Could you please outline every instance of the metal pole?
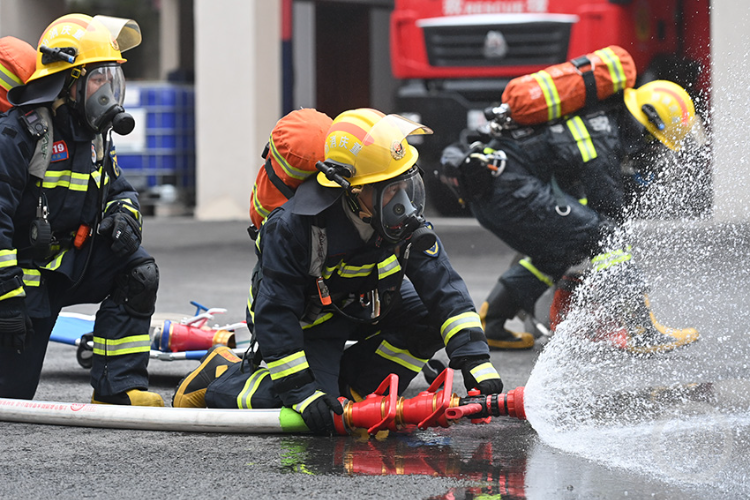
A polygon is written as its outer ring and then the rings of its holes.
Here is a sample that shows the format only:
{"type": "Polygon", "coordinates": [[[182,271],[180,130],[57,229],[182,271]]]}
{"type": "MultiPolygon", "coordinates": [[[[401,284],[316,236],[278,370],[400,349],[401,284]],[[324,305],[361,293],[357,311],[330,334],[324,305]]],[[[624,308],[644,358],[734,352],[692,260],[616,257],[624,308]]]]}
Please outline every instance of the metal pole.
{"type": "Polygon", "coordinates": [[[281,42],[282,62],[282,109],[284,116],[294,109],[294,99],[293,95],[294,85],[293,42],[293,0],[282,0],[282,28],[281,32],[282,38],[281,42]]]}
{"type": "Polygon", "coordinates": [[[255,434],[278,433],[305,433],[310,432],[298,413],[288,408],[255,410],[190,408],[145,407],[54,402],[0,398],[0,421],[87,427],[182,432],[202,432],[255,434]]]}

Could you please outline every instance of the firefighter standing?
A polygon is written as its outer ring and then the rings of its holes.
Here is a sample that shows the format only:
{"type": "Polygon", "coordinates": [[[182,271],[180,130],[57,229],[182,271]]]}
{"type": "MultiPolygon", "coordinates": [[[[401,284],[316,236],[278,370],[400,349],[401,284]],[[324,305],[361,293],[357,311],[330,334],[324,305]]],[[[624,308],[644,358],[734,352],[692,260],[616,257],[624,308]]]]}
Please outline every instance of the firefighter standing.
{"type": "Polygon", "coordinates": [[[35,393],[51,331],[62,308],[73,304],[100,303],[93,331],[92,402],[100,403],[164,406],[161,396],[148,391],[149,328],[158,286],[158,270],[153,258],[140,246],[142,223],[136,192],[120,173],[111,141],[111,130],[128,134],[135,123],[122,107],[125,83],[120,64],[125,61],[120,53],[141,43],[140,29],[133,20],[72,14],[57,19],[43,32],[37,51],[36,69],[25,85],[12,88],[7,97],[15,107],[0,118],[0,265],[0,397],[31,399],[35,393]]]}
{"type": "Polygon", "coordinates": [[[253,323],[257,342],[267,367],[254,369],[231,354],[225,346],[214,349],[178,386],[172,404],[177,407],[291,408],[299,412],[310,429],[319,435],[333,432],[332,411],[341,414],[339,395],[355,400],[374,391],[390,372],[398,374],[400,394],[435,352],[445,346],[452,367],[461,370],[467,388],[478,387],[484,394],[501,392],[503,385],[489,358],[489,351],[479,318],[465,284],[452,267],[440,241],[422,219],[424,187],[416,162],[419,153],[405,141],[407,135],[431,133],[426,127],[396,115],[385,115],[369,108],[343,112],[333,122],[325,140],[325,161],[316,179],[301,184],[293,198],[269,216],[256,239],[258,262],[251,290],[248,324],[253,323]],[[346,341],[358,342],[345,350],[346,341]]]}
{"type": "Polygon", "coordinates": [[[488,143],[488,147],[467,153],[452,145],[444,150],[442,162],[447,167],[464,169],[462,182],[473,214],[481,225],[526,257],[510,267],[500,278],[479,311],[490,346],[501,349],[524,349],[534,347],[532,334],[512,332],[505,328],[505,322],[522,310],[533,312],[535,302],[551,286],[560,280],[569,268],[591,258],[595,271],[620,272],[612,282],[623,281],[621,293],[628,304],[628,317],[624,325],[628,332],[627,349],[636,352],[666,351],[698,340],[696,330],[667,328],[657,323],[650,309],[645,285],[631,260],[630,247],[623,243],[618,227],[624,216],[623,162],[645,162],[663,154],[665,146],[671,150],[679,151],[695,120],[693,102],[683,88],[669,81],[654,81],[635,89],[628,89],[594,107],[541,126],[513,129],[488,143]]]}

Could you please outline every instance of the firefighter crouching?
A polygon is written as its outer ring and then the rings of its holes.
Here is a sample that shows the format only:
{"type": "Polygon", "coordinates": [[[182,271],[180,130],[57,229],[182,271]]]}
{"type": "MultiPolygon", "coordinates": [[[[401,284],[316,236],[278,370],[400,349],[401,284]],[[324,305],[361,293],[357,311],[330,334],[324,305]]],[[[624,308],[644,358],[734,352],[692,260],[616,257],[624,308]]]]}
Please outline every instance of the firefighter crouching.
{"type": "Polygon", "coordinates": [[[551,286],[560,281],[568,269],[590,259],[592,271],[611,273],[610,288],[621,298],[623,317],[618,320],[628,335],[622,348],[635,353],[665,352],[698,340],[698,332],[692,328],[668,328],[658,323],[650,309],[646,284],[633,261],[631,252],[620,226],[625,217],[623,163],[646,172],[648,164],[671,150],[680,150],[687,139],[696,118],[692,100],[683,88],[669,81],[653,81],[635,89],[629,88],[592,107],[540,126],[512,129],[493,139],[483,148],[468,153],[452,145],[444,150],[442,161],[445,167],[463,171],[458,181],[473,213],[481,225],[526,257],[503,273],[479,311],[490,346],[501,349],[520,349],[534,347],[532,334],[511,332],[504,325],[522,309],[533,314],[535,301],[551,286]]]}
{"type": "Polygon", "coordinates": [[[322,172],[300,186],[292,199],[269,215],[256,240],[257,265],[249,298],[249,317],[266,367],[240,360],[224,347],[215,348],[204,358],[201,365],[180,383],[173,399],[174,407],[268,408],[289,407],[299,412],[310,430],[320,435],[333,433],[332,412],[342,413],[338,395],[355,401],[374,391],[390,372],[398,374],[401,394],[435,352],[445,346],[452,368],[461,369],[467,389],[476,387],[485,394],[501,392],[502,381],[490,362],[489,350],[478,315],[464,282],[451,265],[441,242],[423,219],[424,187],[417,163],[418,151],[406,142],[407,135],[432,133],[428,128],[397,115],[386,115],[370,108],[345,111],[334,120],[325,141],[325,161],[317,166],[322,172]],[[345,343],[351,340],[358,342],[345,350],[345,343]]]}
{"type": "Polygon", "coordinates": [[[120,65],[125,61],[120,53],[141,43],[140,29],[133,20],[70,13],[51,23],[40,39],[36,55],[36,70],[25,84],[11,89],[7,98],[15,107],[0,119],[0,254],[0,397],[31,399],[36,391],[50,334],[61,308],[75,304],[101,303],[95,318],[91,375],[94,403],[164,406],[161,396],[148,391],[149,327],[158,285],[158,270],[153,258],[140,246],[142,223],[136,191],[121,174],[110,138],[111,129],[123,134],[133,130],[133,118],[122,109],[125,83],[120,65]]]}

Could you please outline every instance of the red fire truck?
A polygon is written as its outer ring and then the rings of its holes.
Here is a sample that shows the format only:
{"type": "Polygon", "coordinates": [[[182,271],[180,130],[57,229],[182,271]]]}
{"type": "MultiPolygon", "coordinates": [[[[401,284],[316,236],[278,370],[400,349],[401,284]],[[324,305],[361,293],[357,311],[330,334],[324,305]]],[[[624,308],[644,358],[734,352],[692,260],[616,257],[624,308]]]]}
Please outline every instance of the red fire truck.
{"type": "Polygon", "coordinates": [[[420,146],[421,162],[427,173],[432,206],[444,215],[461,213],[460,207],[442,192],[443,187],[430,175],[444,147],[460,138],[462,131],[482,125],[485,107],[498,104],[508,80],[585,54],[609,45],[617,45],[627,50],[635,60],[639,78],[637,85],[658,78],[670,79],[686,87],[695,99],[699,113],[708,109],[710,35],[709,0],[395,0],[390,35],[393,75],[403,81],[397,92],[396,105],[398,113],[412,116],[434,130],[434,136],[424,138],[420,146]]]}

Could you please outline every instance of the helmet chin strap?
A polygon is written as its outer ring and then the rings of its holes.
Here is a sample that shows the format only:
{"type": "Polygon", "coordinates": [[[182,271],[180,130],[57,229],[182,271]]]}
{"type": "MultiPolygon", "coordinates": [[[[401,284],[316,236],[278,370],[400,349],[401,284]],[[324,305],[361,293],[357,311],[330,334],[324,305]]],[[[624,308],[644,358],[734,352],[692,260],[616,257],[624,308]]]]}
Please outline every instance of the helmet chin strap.
{"type": "Polygon", "coordinates": [[[371,223],[373,214],[363,205],[359,199],[359,196],[362,192],[362,188],[352,188],[346,191],[346,195],[347,204],[351,211],[356,215],[364,222],[368,224],[371,223]]]}

